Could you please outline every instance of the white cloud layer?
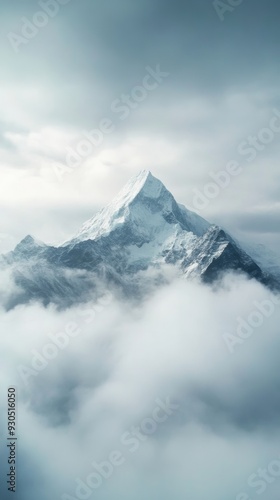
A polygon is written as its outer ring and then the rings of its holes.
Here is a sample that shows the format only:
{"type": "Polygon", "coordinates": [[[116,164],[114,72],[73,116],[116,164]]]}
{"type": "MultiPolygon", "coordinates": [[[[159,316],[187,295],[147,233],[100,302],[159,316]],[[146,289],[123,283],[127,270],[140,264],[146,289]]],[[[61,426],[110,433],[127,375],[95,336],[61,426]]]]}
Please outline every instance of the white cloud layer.
{"type": "MultiPolygon", "coordinates": [[[[258,497],[257,492],[265,487],[265,498],[277,500],[280,478],[269,474],[269,480],[259,478],[259,469],[267,467],[280,455],[279,398],[279,331],[280,305],[247,337],[234,346],[233,355],[229,351],[224,338],[226,332],[236,336],[239,317],[247,319],[255,308],[255,303],[263,304],[273,299],[270,292],[254,281],[228,276],[220,286],[214,290],[207,286],[179,281],[159,290],[149,302],[133,309],[107,298],[101,303],[59,312],[52,308],[45,309],[38,305],[17,308],[7,313],[1,312],[3,331],[0,345],[3,388],[16,384],[18,391],[18,475],[18,499],[23,500],[52,500],[56,498],[76,498],[125,499],[149,497],[167,499],[174,498],[252,500],[258,497]],[[108,479],[102,477],[96,468],[110,457],[120,464],[107,469],[108,479]],[[169,399],[177,408],[168,415],[158,409],[158,401],[165,402],[169,399]],[[168,416],[162,423],[155,421],[153,415],[168,416]],[[82,496],[81,480],[86,488],[82,496]],[[49,346],[54,343],[60,346],[55,349],[49,346]]],[[[4,405],[1,420],[7,417],[4,405]]]]}

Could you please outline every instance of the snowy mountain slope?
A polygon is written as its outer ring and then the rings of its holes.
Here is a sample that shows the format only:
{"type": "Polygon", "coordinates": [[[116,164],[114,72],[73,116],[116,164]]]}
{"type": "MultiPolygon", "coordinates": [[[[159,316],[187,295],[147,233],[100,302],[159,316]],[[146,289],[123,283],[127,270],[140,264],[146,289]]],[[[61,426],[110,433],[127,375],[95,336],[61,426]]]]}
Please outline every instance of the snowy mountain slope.
{"type": "Polygon", "coordinates": [[[209,229],[199,241],[199,246],[195,248],[186,264],[186,275],[189,276],[193,275],[194,265],[196,265],[196,273],[199,269],[199,273],[207,281],[212,281],[218,274],[222,270],[239,270],[244,272],[250,276],[264,282],[265,278],[260,268],[246,252],[244,252],[232,238],[223,230],[217,226],[211,226],[209,229]],[[191,270],[189,264],[191,264],[191,270]]]}
{"type": "Polygon", "coordinates": [[[165,187],[161,181],[152,176],[151,172],[143,171],[138,175],[131,179],[112,202],[84,224],[82,228],[74,238],[62,246],[73,245],[79,242],[89,240],[96,240],[111,234],[124,224],[129,225],[135,239],[139,239],[139,244],[142,245],[144,241],[149,242],[159,234],[165,231],[167,226],[174,224],[179,224],[186,231],[190,231],[199,236],[203,234],[210,224],[206,221],[194,213],[187,210],[182,206],[178,205],[172,195],[165,187]]]}
{"type": "Polygon", "coordinates": [[[79,301],[84,301],[91,292],[97,294],[100,288],[108,287],[118,289],[127,296],[140,296],[151,284],[151,269],[155,269],[154,283],[164,280],[163,266],[167,264],[172,265],[177,273],[188,279],[201,279],[207,282],[215,281],[222,273],[230,270],[242,272],[272,287],[279,287],[277,280],[258,264],[222,229],[208,222],[178,203],[164,185],[149,172],[143,171],[138,175],[131,179],[114,200],[83,225],[80,231],[70,240],[57,247],[50,247],[28,236],[18,244],[14,251],[2,257],[1,268],[12,268],[15,282],[22,292],[8,304],[14,304],[30,300],[41,300],[46,304],[53,301],[63,307],[79,301]]]}

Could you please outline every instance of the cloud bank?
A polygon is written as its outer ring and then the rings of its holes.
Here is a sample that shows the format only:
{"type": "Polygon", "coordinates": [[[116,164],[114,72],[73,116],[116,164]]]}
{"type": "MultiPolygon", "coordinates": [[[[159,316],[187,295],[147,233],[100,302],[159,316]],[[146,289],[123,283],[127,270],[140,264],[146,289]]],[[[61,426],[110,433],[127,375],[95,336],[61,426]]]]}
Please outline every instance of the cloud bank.
{"type": "MultiPolygon", "coordinates": [[[[150,497],[166,499],[174,498],[253,500],[263,493],[266,498],[277,500],[280,479],[279,374],[279,299],[272,312],[254,327],[249,335],[239,336],[239,340],[230,351],[224,334],[238,335],[240,318],[247,321],[255,310],[257,303],[265,308],[276,298],[259,283],[228,275],[218,288],[179,281],[163,287],[146,303],[130,308],[107,295],[97,304],[92,303],[60,312],[51,307],[45,309],[38,305],[17,308],[0,316],[4,327],[1,342],[2,387],[16,385],[18,392],[18,499],[41,500],[78,498],[123,499],[150,497]]],[[[1,417],[5,421],[5,405],[1,417]]],[[[0,498],[6,498],[4,489],[0,498]]]]}

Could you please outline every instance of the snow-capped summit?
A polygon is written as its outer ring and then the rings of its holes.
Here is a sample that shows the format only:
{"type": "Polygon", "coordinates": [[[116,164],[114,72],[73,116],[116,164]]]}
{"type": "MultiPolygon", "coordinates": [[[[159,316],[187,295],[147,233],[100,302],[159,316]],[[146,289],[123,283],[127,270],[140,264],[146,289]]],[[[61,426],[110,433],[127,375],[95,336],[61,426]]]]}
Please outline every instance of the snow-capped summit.
{"type": "Polygon", "coordinates": [[[255,260],[246,253],[240,244],[219,227],[213,225],[178,203],[161,181],[156,178],[148,171],[142,171],[129,181],[112,202],[85,223],[75,237],[58,247],[50,247],[28,236],[18,244],[14,251],[2,257],[0,265],[11,268],[20,293],[7,301],[7,308],[29,300],[39,299],[45,303],[54,302],[62,306],[67,306],[79,301],[88,300],[89,294],[96,293],[98,283],[116,287],[128,296],[139,296],[149,289],[152,273],[159,273],[152,286],[164,279],[166,264],[172,265],[175,271],[187,279],[199,279],[209,283],[215,281],[223,272],[234,271],[241,272],[273,288],[280,288],[278,276],[275,272],[269,273],[259,260],[255,260]]]}
{"type": "Polygon", "coordinates": [[[124,204],[127,206],[141,193],[144,196],[151,198],[158,198],[165,187],[161,181],[153,176],[150,171],[146,170],[142,170],[140,173],[130,179],[114,200],[113,199],[112,206],[114,203],[117,209],[124,204]]]}
{"type": "Polygon", "coordinates": [[[143,170],[129,181],[109,205],[101,210],[92,218],[85,223],[75,237],[71,240],[63,244],[63,246],[74,245],[80,242],[88,240],[96,240],[99,238],[104,237],[124,226],[129,226],[131,231],[136,235],[140,236],[140,244],[149,241],[154,235],[166,230],[166,226],[177,225],[184,229],[192,232],[197,235],[202,235],[209,226],[209,223],[194,213],[177,204],[173,196],[159,179],[155,178],[149,171],[143,170]]]}
{"type": "Polygon", "coordinates": [[[80,241],[91,240],[104,236],[115,229],[121,224],[127,221],[132,214],[132,204],[136,205],[138,196],[154,199],[158,198],[162,190],[165,189],[163,184],[157,179],[147,170],[143,170],[136,176],[129,180],[129,181],[109,205],[102,209],[93,217],[84,223],[81,229],[73,239],[63,244],[63,246],[80,241]]]}

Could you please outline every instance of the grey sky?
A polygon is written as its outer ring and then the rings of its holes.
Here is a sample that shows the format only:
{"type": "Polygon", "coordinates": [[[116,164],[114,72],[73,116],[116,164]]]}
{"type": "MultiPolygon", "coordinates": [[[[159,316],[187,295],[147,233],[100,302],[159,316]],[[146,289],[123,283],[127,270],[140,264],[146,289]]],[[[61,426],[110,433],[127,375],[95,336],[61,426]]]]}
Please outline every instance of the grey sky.
{"type": "Polygon", "coordinates": [[[167,185],[180,203],[193,207],[193,189],[202,190],[212,180],[208,173],[223,170],[229,161],[236,160],[243,166],[243,173],[231,181],[229,186],[204,208],[201,215],[252,241],[263,242],[277,249],[280,242],[276,223],[279,217],[279,169],[278,164],[280,131],[258,154],[250,164],[238,152],[239,144],[268,126],[275,108],[280,109],[279,72],[279,5],[275,0],[261,1],[245,0],[231,12],[226,12],[222,23],[210,0],[187,1],[145,0],[137,3],[126,0],[83,1],[71,0],[60,7],[59,12],[26,43],[21,43],[16,54],[7,35],[12,32],[20,36],[24,25],[23,17],[31,21],[41,9],[37,2],[16,0],[1,6],[1,112],[0,135],[1,187],[1,228],[0,249],[7,250],[28,232],[49,242],[59,242],[75,232],[78,226],[102,205],[108,202],[128,178],[144,168],[148,168],[167,185]],[[109,117],[114,121],[115,129],[84,162],[59,183],[52,166],[65,163],[67,148],[76,146],[83,136],[83,131],[97,128],[101,119],[109,117]],[[136,85],[141,85],[148,66],[156,68],[157,64],[169,75],[156,90],[148,93],[147,98],[122,121],[111,109],[113,101],[132,91],[136,85]]]}
{"type": "MultiPolygon", "coordinates": [[[[195,210],[195,197],[200,199],[200,215],[213,222],[219,223],[241,239],[266,244],[279,253],[279,177],[280,127],[279,4],[277,0],[243,0],[220,19],[211,0],[99,0],[60,0],[59,12],[48,18],[45,26],[15,47],[27,23],[43,8],[34,0],[0,1],[1,64],[0,94],[0,252],[8,251],[28,233],[49,243],[59,243],[77,232],[78,226],[110,200],[130,177],[147,168],[165,184],[179,202],[195,210]],[[68,149],[76,150],[86,131],[97,129],[104,118],[111,119],[115,128],[82,163],[58,179],[56,168],[65,168],[68,149]],[[168,76],[122,119],[112,109],[112,103],[142,85],[149,67],[154,71],[158,64],[168,76]],[[210,199],[205,195],[214,176],[227,185],[210,199]]],[[[279,308],[230,355],[221,336],[228,332],[236,335],[239,318],[247,320],[256,310],[256,302],[272,301],[271,293],[255,282],[229,278],[221,292],[193,283],[181,282],[157,295],[139,311],[128,311],[123,304],[114,304],[96,315],[93,325],[85,324],[81,336],[71,340],[68,351],[59,351],[58,358],[31,381],[31,399],[18,380],[20,449],[18,499],[42,500],[61,498],[63,492],[75,493],[75,478],[88,476],[92,460],[104,461],[123,433],[151,414],[155,398],[175,393],[182,399],[178,418],[154,435],[137,455],[128,455],[127,466],[98,492],[98,499],[150,498],[255,500],[256,488],[248,488],[249,475],[279,459],[279,308]]],[[[31,349],[42,350],[52,333],[61,333],[67,321],[76,321],[78,309],[60,312],[34,305],[1,315],[7,335],[2,335],[0,354],[5,388],[14,380],[16,366],[31,363],[31,349]]],[[[279,499],[279,479],[266,487],[265,499],[279,499]]],[[[11,287],[9,274],[1,273],[0,287],[11,287]]],[[[6,416],[3,390],[1,422],[6,416]]]]}

